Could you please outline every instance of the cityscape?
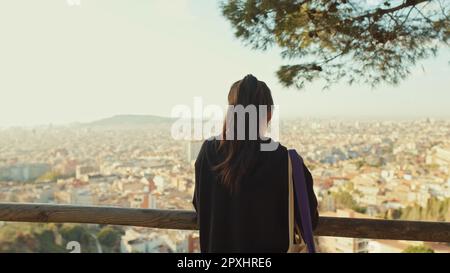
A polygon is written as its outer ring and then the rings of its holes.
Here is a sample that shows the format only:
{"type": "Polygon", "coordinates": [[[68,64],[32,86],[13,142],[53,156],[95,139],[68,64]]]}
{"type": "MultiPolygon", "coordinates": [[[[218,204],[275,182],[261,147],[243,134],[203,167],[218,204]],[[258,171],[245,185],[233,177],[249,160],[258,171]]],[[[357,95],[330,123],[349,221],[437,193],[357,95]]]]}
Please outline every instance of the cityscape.
{"type": "MultiPolygon", "coordinates": [[[[194,186],[194,163],[202,141],[173,140],[170,133],[172,121],[166,118],[143,116],[117,116],[96,122],[63,126],[13,127],[0,129],[0,202],[40,203],[137,208],[193,210],[192,201],[194,186]]],[[[314,178],[314,190],[319,200],[320,214],[325,216],[432,221],[450,221],[450,120],[428,118],[404,120],[372,120],[309,118],[281,119],[279,131],[280,142],[288,148],[295,148],[303,157],[314,178]]],[[[153,229],[136,227],[65,224],[39,224],[0,222],[0,252],[68,252],[67,242],[80,241],[82,252],[199,252],[198,232],[190,231],[153,229]]],[[[450,244],[352,238],[318,237],[317,242],[319,252],[403,252],[412,247],[420,247],[436,252],[450,252],[450,244]]]]}

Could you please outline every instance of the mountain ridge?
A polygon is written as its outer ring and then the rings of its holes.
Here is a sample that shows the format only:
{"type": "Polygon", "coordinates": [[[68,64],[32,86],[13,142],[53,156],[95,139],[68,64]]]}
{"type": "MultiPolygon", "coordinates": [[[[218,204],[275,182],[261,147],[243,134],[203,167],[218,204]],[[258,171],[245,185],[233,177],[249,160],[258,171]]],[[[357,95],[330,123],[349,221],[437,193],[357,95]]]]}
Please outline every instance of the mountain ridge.
{"type": "Polygon", "coordinates": [[[82,126],[95,127],[99,127],[132,126],[142,126],[156,124],[170,123],[174,121],[174,118],[167,117],[154,115],[147,115],[127,114],[122,115],[116,115],[106,118],[101,119],[86,123],[83,123],[82,126]]]}

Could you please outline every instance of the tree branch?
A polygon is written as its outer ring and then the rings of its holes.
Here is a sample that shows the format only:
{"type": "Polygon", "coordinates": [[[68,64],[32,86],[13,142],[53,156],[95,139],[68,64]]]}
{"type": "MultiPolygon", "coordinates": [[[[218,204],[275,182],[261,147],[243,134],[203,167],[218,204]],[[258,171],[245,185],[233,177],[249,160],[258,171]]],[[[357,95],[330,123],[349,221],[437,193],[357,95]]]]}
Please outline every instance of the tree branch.
{"type": "Polygon", "coordinates": [[[408,7],[415,6],[421,3],[431,1],[429,0],[407,0],[402,4],[392,8],[384,9],[378,8],[375,12],[371,12],[366,14],[355,17],[353,20],[358,20],[370,17],[378,16],[382,17],[380,16],[391,13],[408,7]]]}

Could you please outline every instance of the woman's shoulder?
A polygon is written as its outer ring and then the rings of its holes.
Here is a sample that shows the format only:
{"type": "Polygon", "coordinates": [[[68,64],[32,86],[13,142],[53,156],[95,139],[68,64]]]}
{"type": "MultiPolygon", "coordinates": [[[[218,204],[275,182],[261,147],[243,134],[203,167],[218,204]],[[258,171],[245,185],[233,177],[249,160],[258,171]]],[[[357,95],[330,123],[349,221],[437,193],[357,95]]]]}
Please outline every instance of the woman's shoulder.
{"type": "MultiPolygon", "coordinates": [[[[261,141],[260,146],[261,144],[261,151],[282,152],[286,153],[288,149],[282,144],[278,141],[275,140],[271,138],[267,138],[267,139],[261,141]]],[[[203,141],[202,148],[203,149],[207,150],[211,149],[216,150],[219,146],[221,141],[219,137],[215,136],[217,137],[211,137],[203,141]]]]}
{"type": "Polygon", "coordinates": [[[219,146],[220,142],[220,140],[214,137],[210,137],[210,138],[204,140],[202,146],[201,145],[201,150],[204,152],[216,151],[219,146]]]}
{"type": "Polygon", "coordinates": [[[275,140],[271,138],[268,138],[268,139],[262,142],[261,145],[261,150],[263,151],[267,151],[282,154],[286,154],[288,149],[282,144],[278,141],[275,140]]]}
{"type": "MultiPolygon", "coordinates": [[[[278,141],[269,138],[260,142],[260,151],[269,153],[273,155],[275,154],[281,156],[286,156],[289,149],[278,141]]],[[[200,149],[200,153],[210,157],[211,156],[217,156],[218,154],[219,148],[221,141],[218,137],[212,137],[203,141],[200,149]]]]}
{"type": "Polygon", "coordinates": [[[213,157],[216,157],[218,149],[220,142],[218,139],[212,138],[208,138],[210,139],[203,140],[203,142],[198,152],[198,156],[197,160],[201,158],[204,158],[208,160],[213,157]]]}

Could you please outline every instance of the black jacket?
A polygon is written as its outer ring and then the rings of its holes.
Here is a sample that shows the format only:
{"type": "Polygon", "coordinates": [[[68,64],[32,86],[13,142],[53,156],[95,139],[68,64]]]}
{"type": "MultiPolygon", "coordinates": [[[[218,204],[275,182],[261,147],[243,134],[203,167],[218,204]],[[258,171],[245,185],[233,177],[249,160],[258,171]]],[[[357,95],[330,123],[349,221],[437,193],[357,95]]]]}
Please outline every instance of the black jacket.
{"type": "MultiPolygon", "coordinates": [[[[212,167],[223,161],[223,155],[217,152],[218,140],[207,140],[203,144],[195,163],[195,190],[193,200],[193,204],[197,212],[197,219],[200,229],[200,243],[202,252],[263,252],[267,253],[286,252],[289,244],[288,232],[288,155],[286,147],[279,145],[277,151],[259,151],[258,164],[256,170],[246,176],[237,193],[230,194],[229,190],[222,185],[212,167]]],[[[317,226],[318,217],[316,196],[313,191],[313,179],[305,165],[305,174],[310,201],[313,229],[317,226]]]]}

